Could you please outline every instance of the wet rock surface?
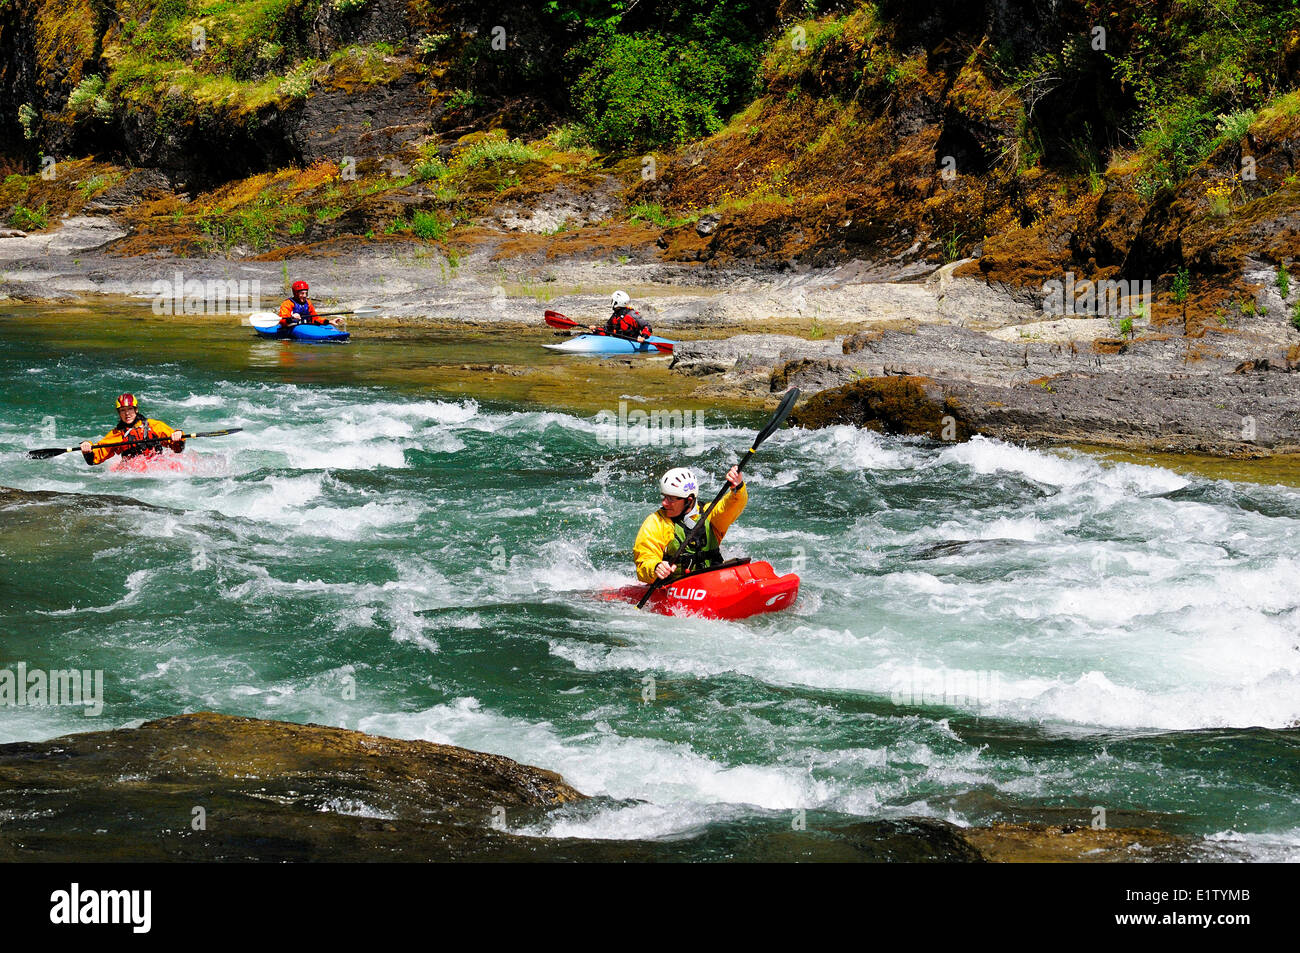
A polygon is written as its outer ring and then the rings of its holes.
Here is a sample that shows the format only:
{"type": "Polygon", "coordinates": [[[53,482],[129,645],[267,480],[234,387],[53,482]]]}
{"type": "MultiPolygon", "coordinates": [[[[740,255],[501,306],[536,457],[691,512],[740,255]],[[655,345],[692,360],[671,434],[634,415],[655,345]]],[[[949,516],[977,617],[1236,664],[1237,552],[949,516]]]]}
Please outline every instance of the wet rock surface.
{"type": "Polygon", "coordinates": [[[578,818],[601,802],[587,798],[554,773],[497,756],[429,742],[394,740],[336,728],[199,713],[165,718],[134,727],[0,746],[0,859],[8,861],[56,860],[105,861],[348,861],[400,860],[667,861],[690,855],[714,860],[776,862],[1177,859],[1190,849],[1184,839],[1153,831],[1105,831],[1104,845],[1073,830],[1000,825],[992,829],[963,829],[929,818],[820,824],[813,814],[805,830],[793,829],[785,811],[762,828],[719,825],[688,841],[616,841],[536,836],[555,811],[578,818]],[[1156,856],[1131,849],[1138,843],[1160,845],[1156,856]]]}
{"type": "Polygon", "coordinates": [[[796,425],[815,427],[846,423],[890,433],[924,435],[958,441],[976,433],[1015,441],[1093,443],[1146,450],[1251,456],[1300,451],[1300,379],[1293,373],[1296,363],[1284,337],[1262,334],[1226,334],[1197,341],[1153,336],[1132,340],[1113,338],[1074,341],[1004,340],[960,327],[917,323],[907,327],[862,331],[844,339],[841,353],[792,337],[769,336],[730,348],[711,341],[688,342],[678,347],[673,366],[680,372],[712,380],[714,392],[725,393],[728,387],[753,390],[766,377],[770,393],[797,387],[818,399],[805,401],[791,418],[796,425]]]}

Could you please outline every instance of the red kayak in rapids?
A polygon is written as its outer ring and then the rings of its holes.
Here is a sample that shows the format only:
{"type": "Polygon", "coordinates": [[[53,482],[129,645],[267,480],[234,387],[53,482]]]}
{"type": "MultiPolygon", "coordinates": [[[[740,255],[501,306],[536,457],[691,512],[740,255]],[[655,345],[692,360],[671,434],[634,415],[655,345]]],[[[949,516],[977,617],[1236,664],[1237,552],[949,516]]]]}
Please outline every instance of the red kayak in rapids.
{"type": "MultiPolygon", "coordinates": [[[[793,604],[797,597],[800,581],[796,574],[778,575],[768,562],[736,558],[713,568],[690,573],[657,589],[647,602],[645,608],[663,615],[690,615],[706,618],[734,620],[781,610],[793,604]]],[[[606,601],[621,601],[637,605],[649,586],[638,584],[598,592],[597,597],[606,601]]]]}

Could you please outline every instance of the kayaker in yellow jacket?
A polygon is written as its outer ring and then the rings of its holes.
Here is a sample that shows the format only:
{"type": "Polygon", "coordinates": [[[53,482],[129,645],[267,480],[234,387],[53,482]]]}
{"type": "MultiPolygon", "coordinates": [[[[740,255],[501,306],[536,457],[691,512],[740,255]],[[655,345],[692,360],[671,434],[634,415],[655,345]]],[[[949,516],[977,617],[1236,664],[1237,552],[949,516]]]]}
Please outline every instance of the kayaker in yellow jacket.
{"type": "MultiPolygon", "coordinates": [[[[668,578],[678,572],[678,565],[673,561],[700,516],[697,506],[698,484],[693,472],[686,468],[675,468],[664,474],[659,481],[662,507],[648,516],[640,527],[634,546],[634,556],[638,580],[645,583],[668,578]]],[[[729,528],[747,505],[747,489],[737,466],[732,466],[724,478],[732,487],[713,509],[702,532],[698,548],[699,555],[692,565],[693,569],[705,568],[722,561],[719,544],[729,528]]]]}
{"type": "Polygon", "coordinates": [[[184,431],[174,430],[167,424],[140,415],[137,400],[131,393],[120,395],[116,403],[120,423],[98,442],[112,445],[95,449],[90,441],[85,441],[79,446],[88,465],[97,465],[115,456],[131,457],[142,454],[155,455],[168,446],[174,452],[181,453],[184,448],[184,431]],[[141,441],[166,437],[168,442],[134,446],[141,441]]]}

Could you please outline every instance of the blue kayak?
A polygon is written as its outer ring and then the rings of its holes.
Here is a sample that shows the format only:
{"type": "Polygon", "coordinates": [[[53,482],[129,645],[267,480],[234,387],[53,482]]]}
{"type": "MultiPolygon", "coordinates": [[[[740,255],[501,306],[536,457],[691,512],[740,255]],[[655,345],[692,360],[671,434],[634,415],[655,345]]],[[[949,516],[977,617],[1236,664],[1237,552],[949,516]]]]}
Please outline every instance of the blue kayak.
{"type": "Polygon", "coordinates": [[[582,334],[559,344],[542,345],[549,349],[571,353],[605,354],[668,353],[653,346],[650,342],[668,345],[676,345],[674,341],[654,336],[650,336],[647,343],[638,344],[634,341],[610,335],[582,334]]]}
{"type": "Polygon", "coordinates": [[[350,333],[329,324],[320,325],[304,323],[293,325],[286,329],[277,327],[267,330],[255,327],[258,334],[263,337],[274,338],[287,338],[291,340],[302,341],[314,343],[345,342],[350,338],[350,333]]]}

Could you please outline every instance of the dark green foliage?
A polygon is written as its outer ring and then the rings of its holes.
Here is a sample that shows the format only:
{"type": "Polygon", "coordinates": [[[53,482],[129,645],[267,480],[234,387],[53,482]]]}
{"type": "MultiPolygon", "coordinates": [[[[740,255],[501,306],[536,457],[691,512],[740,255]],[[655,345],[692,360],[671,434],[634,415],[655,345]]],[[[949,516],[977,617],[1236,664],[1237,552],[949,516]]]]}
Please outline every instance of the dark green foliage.
{"type": "Polygon", "coordinates": [[[746,104],[756,94],[755,75],[779,6],[776,0],[662,0],[656,3],[633,0],[552,0],[534,5],[502,0],[459,0],[451,6],[477,27],[477,33],[461,45],[453,81],[488,96],[526,92],[548,100],[557,111],[573,113],[588,129],[596,145],[620,151],[676,142],[716,130],[730,113],[746,104]],[[493,49],[494,28],[503,27],[506,50],[493,49]]]}
{"type": "Polygon", "coordinates": [[[573,108],[597,145],[620,151],[677,143],[718,130],[728,115],[746,104],[756,94],[755,77],[766,43],[765,28],[771,21],[770,4],[697,0],[661,5],[645,12],[636,20],[589,18],[583,25],[594,34],[571,53],[568,60],[579,74],[573,90],[573,108]]]}
{"type": "Polygon", "coordinates": [[[723,125],[721,115],[730,103],[726,66],[695,43],[680,45],[656,34],[614,35],[601,39],[589,49],[598,50],[591,65],[581,74],[574,88],[574,106],[597,145],[618,151],[675,143],[714,132],[723,125]]]}

